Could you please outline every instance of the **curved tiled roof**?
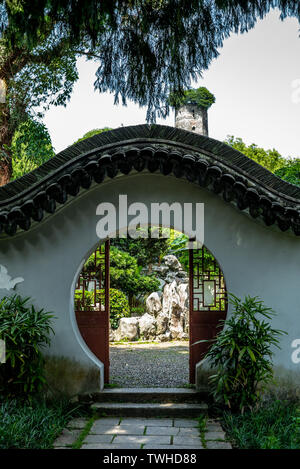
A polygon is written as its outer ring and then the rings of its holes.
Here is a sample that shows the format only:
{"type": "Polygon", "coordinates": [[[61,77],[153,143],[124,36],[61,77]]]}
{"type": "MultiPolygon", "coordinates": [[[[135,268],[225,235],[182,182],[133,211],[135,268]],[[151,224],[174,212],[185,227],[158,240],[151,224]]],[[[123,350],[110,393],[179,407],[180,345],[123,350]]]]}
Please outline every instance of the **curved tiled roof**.
{"type": "Polygon", "coordinates": [[[70,196],[76,197],[81,189],[88,190],[93,182],[100,184],[106,177],[113,178],[119,173],[126,175],[133,171],[137,172],[146,171],[160,173],[186,179],[219,195],[228,203],[234,203],[239,210],[247,210],[253,218],[261,218],[267,226],[277,224],[282,231],[291,229],[296,235],[300,236],[300,188],[282,180],[252,160],[222,142],[200,135],[171,127],[156,125],[141,125],[121,128],[96,135],[69,147],[32,172],[0,188],[0,229],[12,237],[18,229],[26,230],[30,229],[32,221],[41,221],[45,212],[52,214],[60,204],[64,204],[70,196]]]}

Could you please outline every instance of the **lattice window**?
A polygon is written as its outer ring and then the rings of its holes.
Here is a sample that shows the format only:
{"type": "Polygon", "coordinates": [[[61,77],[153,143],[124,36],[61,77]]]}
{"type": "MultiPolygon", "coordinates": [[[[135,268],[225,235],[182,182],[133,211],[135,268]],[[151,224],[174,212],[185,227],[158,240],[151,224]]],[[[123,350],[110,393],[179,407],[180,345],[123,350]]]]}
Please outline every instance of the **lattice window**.
{"type": "Polygon", "coordinates": [[[105,276],[107,271],[106,266],[106,255],[105,244],[101,244],[92,254],[84,265],[84,266],[78,278],[75,294],[75,311],[102,311],[106,310],[106,299],[105,290],[106,280],[105,276]]]}
{"type": "Polygon", "coordinates": [[[203,246],[201,249],[193,250],[193,311],[226,311],[227,305],[227,299],[225,282],[223,274],[216,260],[208,250],[203,246]]]}

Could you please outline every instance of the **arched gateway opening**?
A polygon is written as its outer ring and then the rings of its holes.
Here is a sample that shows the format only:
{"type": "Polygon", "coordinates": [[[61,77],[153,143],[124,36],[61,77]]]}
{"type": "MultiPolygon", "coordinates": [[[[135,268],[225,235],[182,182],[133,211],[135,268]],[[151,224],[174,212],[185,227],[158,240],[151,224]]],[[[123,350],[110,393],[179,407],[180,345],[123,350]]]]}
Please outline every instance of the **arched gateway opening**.
{"type": "MultiPolygon", "coordinates": [[[[84,301],[75,317],[74,294],[78,275],[88,256],[107,237],[99,237],[95,229],[98,221],[97,210],[99,203],[109,203],[117,207],[120,194],[127,194],[128,204],[143,203],[149,210],[152,203],[201,203],[205,206],[204,244],[217,259],[225,275],[227,290],[238,297],[257,296],[277,313],[275,327],[287,331],[274,358],[274,365],[285,373],[293,372],[296,366],[294,345],[298,339],[295,330],[295,320],[299,310],[300,216],[300,189],[287,183],[224,143],[194,133],[159,125],[143,125],[118,129],[95,136],[68,148],[29,174],[0,188],[1,265],[9,272],[5,277],[8,286],[1,289],[1,297],[13,293],[7,278],[23,280],[15,286],[16,293],[31,298],[35,306],[54,313],[53,334],[47,355],[52,379],[56,386],[71,393],[91,392],[103,389],[105,356],[96,348],[108,343],[107,329],[101,327],[101,320],[107,313],[107,305],[98,297],[95,302],[96,311],[89,307],[86,315],[84,301]]],[[[225,299],[211,293],[223,287],[218,266],[206,269],[202,253],[191,253],[192,259],[190,301],[191,342],[213,337],[216,331],[216,316],[224,317],[225,299]]],[[[195,363],[202,356],[204,343],[191,347],[191,362],[195,363]]],[[[118,222],[116,228],[118,232],[129,224],[118,222]]],[[[108,276],[97,281],[108,281],[108,276]]]]}
{"type": "MultiPolygon", "coordinates": [[[[186,301],[188,313],[183,320],[185,323],[184,330],[188,332],[189,368],[188,373],[190,385],[195,383],[195,372],[196,366],[205,355],[210,345],[210,341],[194,344],[199,341],[208,341],[214,338],[222,326],[221,320],[225,320],[227,311],[227,295],[224,275],[216,259],[204,245],[200,249],[186,249],[183,254],[186,259],[185,265],[188,282],[186,290],[186,301]]],[[[110,299],[111,295],[110,282],[110,257],[111,243],[108,239],[105,243],[100,243],[92,254],[88,256],[77,279],[74,300],[75,314],[79,331],[86,344],[91,351],[104,365],[104,383],[110,383],[110,299]]],[[[169,316],[169,322],[175,321],[172,315],[172,305],[163,308],[169,316]]],[[[162,289],[167,288],[172,284],[165,283],[162,289]]],[[[177,320],[182,322],[180,315],[177,311],[177,320]]],[[[120,306],[119,316],[122,317],[122,311],[120,306]]],[[[152,381],[152,385],[159,386],[159,384],[152,381]]],[[[172,332],[168,340],[172,341],[172,332]]],[[[134,366],[138,370],[139,363],[134,366]]],[[[151,373],[151,368],[147,371],[151,373]]]]}

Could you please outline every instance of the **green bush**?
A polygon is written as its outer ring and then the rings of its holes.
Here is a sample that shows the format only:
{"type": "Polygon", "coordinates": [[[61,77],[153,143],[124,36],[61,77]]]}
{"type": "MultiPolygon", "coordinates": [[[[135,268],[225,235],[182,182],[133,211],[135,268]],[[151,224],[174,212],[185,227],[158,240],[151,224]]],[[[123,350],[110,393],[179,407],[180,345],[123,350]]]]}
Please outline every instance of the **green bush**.
{"type": "Polygon", "coordinates": [[[33,398],[30,403],[15,399],[8,399],[0,404],[0,449],[44,449],[51,448],[56,437],[58,437],[71,418],[83,415],[83,411],[73,405],[66,399],[61,399],[50,402],[33,398]]]}
{"type": "Polygon", "coordinates": [[[50,325],[53,315],[43,310],[36,310],[34,307],[27,304],[29,298],[22,298],[17,295],[10,297],[3,297],[0,303],[0,338],[5,341],[6,347],[6,363],[0,366],[0,394],[12,396],[12,395],[25,394],[27,397],[40,391],[45,383],[44,370],[44,359],[40,349],[42,347],[50,344],[49,333],[53,332],[50,325]]]}
{"type": "Polygon", "coordinates": [[[130,311],[127,296],[121,291],[116,289],[110,288],[110,321],[112,329],[117,329],[119,322],[120,318],[125,317],[130,317],[130,311]]]}
{"type": "Polygon", "coordinates": [[[278,347],[278,336],[284,333],[280,330],[272,329],[268,320],[275,314],[273,310],[264,306],[262,301],[255,297],[246,296],[244,301],[231,294],[230,301],[234,308],[231,317],[227,320],[221,322],[226,326],[215,338],[211,347],[206,355],[217,372],[210,378],[212,383],[215,401],[224,404],[233,410],[243,411],[247,409],[251,409],[260,401],[264,387],[273,379],[273,369],[271,359],[273,355],[272,347],[278,347]],[[261,320],[256,316],[262,316],[261,320]]]}
{"type": "Polygon", "coordinates": [[[267,402],[252,411],[247,411],[243,414],[233,414],[227,411],[223,415],[223,426],[226,432],[228,438],[232,441],[234,446],[240,449],[298,449],[300,445],[300,414],[296,403],[292,403],[288,401],[275,400],[267,402]]]}
{"type": "Polygon", "coordinates": [[[136,306],[131,308],[130,313],[133,316],[142,316],[145,312],[145,306],[143,305],[139,305],[141,306],[136,306]]]}

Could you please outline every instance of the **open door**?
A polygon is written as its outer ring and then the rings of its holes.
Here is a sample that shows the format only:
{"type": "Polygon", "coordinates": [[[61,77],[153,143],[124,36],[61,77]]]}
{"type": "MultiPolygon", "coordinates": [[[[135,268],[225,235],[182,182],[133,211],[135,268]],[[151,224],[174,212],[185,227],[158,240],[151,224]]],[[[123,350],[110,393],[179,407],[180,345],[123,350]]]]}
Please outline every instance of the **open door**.
{"type": "Polygon", "coordinates": [[[190,287],[189,296],[190,324],[190,383],[195,384],[195,368],[197,363],[203,359],[211,343],[192,344],[200,340],[206,340],[214,338],[220,330],[219,324],[221,319],[226,319],[227,309],[227,298],[225,281],[221,269],[213,255],[203,246],[201,249],[190,249],[189,254],[189,283],[190,287]]]}
{"type": "Polygon", "coordinates": [[[104,379],[107,384],[109,380],[109,297],[109,240],[99,246],[89,258],[85,264],[78,278],[75,295],[75,310],[78,327],[83,338],[89,348],[104,365],[104,379]]]}

